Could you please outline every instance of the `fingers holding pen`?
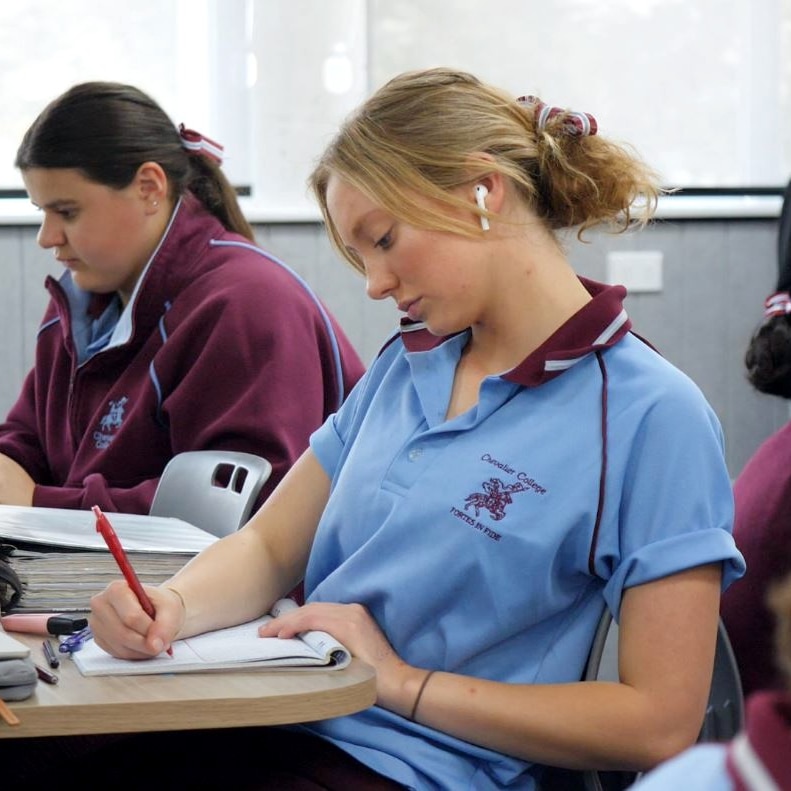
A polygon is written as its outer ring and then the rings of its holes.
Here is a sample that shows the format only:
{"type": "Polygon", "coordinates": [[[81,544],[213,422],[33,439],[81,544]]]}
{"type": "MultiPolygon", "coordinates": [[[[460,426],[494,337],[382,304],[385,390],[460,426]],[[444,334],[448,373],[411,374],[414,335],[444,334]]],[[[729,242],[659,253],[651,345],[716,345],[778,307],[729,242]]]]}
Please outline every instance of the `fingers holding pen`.
{"type": "Polygon", "coordinates": [[[90,622],[95,641],[103,649],[117,656],[129,659],[144,658],[151,655],[151,651],[146,649],[146,637],[152,621],[141,608],[136,598],[125,582],[119,580],[111,582],[101,593],[92,596],[90,622]]]}
{"type": "Polygon", "coordinates": [[[164,586],[156,588],[146,588],[156,614],[147,636],[150,647],[158,654],[165,650],[172,655],[172,642],[177,639],[186,619],[186,607],[182,595],[174,588],[164,586]]]}
{"type": "Polygon", "coordinates": [[[144,659],[157,655],[169,647],[183,621],[183,614],[180,600],[171,592],[155,588],[146,588],[156,613],[155,620],[145,613],[137,597],[125,581],[117,580],[111,583],[100,593],[92,597],[90,622],[95,641],[100,647],[118,657],[129,659],[144,659]]]}

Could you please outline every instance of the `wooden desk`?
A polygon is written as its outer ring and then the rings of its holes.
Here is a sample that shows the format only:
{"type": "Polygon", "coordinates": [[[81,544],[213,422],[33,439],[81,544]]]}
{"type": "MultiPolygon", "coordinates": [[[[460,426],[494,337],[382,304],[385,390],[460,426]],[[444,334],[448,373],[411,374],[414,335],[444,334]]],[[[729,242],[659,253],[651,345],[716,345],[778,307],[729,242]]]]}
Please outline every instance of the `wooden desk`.
{"type": "MultiPolygon", "coordinates": [[[[297,723],[344,715],[367,708],[375,702],[375,674],[371,667],[356,659],[344,670],[260,670],[168,675],[83,677],[70,659],[64,655],[56,672],[61,680],[56,686],[39,681],[33,696],[27,700],[7,703],[21,721],[21,725],[9,726],[0,719],[0,738],[9,738],[192,729],[297,723]]],[[[30,646],[33,660],[46,667],[41,650],[42,638],[14,633],[15,637],[30,646]]]]}

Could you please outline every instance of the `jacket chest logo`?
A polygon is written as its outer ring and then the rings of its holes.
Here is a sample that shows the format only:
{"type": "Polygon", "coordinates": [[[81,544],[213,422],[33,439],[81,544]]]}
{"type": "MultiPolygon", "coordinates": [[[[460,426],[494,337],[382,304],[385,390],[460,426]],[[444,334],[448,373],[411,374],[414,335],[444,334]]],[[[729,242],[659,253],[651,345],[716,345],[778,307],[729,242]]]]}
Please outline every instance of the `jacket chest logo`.
{"type": "Polygon", "coordinates": [[[117,400],[109,402],[109,409],[102,417],[99,422],[99,429],[93,433],[93,437],[96,449],[106,449],[112,442],[118,430],[123,425],[125,406],[128,401],[128,397],[124,396],[117,400]]]}

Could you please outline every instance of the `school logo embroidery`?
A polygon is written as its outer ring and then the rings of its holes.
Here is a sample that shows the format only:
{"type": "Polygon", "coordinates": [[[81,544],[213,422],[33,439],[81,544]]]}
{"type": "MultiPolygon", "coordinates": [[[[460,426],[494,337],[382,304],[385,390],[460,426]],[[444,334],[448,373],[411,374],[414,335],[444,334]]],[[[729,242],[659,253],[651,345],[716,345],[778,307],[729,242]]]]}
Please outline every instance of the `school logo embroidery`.
{"type": "Polygon", "coordinates": [[[481,484],[483,491],[478,491],[468,495],[464,501],[464,509],[451,506],[450,513],[462,522],[475,529],[491,540],[498,542],[503,538],[502,534],[477,519],[486,510],[493,521],[500,521],[506,517],[506,508],[513,503],[513,495],[522,492],[531,492],[541,496],[546,495],[547,489],[527,473],[516,469],[485,452],[479,459],[484,462],[498,468],[502,475],[513,476],[513,483],[505,483],[501,477],[492,477],[481,484]],[[468,513],[471,508],[474,512],[474,517],[468,513]]]}
{"type": "Polygon", "coordinates": [[[98,449],[107,449],[115,437],[116,432],[121,426],[123,422],[125,405],[128,401],[128,397],[124,396],[117,400],[109,402],[109,408],[107,412],[100,420],[100,430],[94,432],[93,437],[95,441],[95,447],[98,449]]]}
{"type": "Polygon", "coordinates": [[[505,517],[505,508],[513,502],[512,494],[524,491],[530,488],[519,482],[508,485],[504,484],[499,478],[491,478],[482,484],[484,491],[471,494],[465,499],[465,511],[473,508],[477,518],[482,508],[488,510],[492,519],[499,521],[505,517]]]}

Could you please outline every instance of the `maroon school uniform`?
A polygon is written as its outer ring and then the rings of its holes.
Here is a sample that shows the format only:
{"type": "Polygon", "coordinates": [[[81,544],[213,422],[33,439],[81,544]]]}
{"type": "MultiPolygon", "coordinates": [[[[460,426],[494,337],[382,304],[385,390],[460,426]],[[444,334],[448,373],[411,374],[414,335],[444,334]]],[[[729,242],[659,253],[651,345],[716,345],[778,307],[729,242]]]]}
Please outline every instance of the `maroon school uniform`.
{"type": "Polygon", "coordinates": [[[720,611],[739,666],[745,696],[759,690],[785,688],[786,679],[774,662],[774,645],[775,619],[767,605],[766,598],[769,587],[791,571],[791,422],[764,441],[745,465],[734,484],[735,516],[733,538],[746,560],[746,573],[723,593],[720,611]]]}
{"type": "Polygon", "coordinates": [[[104,310],[115,309],[112,297],[95,295],[89,300],[73,286],[68,272],[58,281],[46,278],[51,299],[38,334],[35,363],[5,423],[0,425],[0,452],[20,463],[35,481],[34,506],[87,509],[96,504],[108,511],[147,513],[161,472],[173,454],[212,447],[264,455],[274,466],[261,498],[266,496],[308,444],[309,436],[336,407],[363,372],[363,364],[333,318],[296,274],[237,234],[230,233],[189,194],[184,197],[133,298],[131,335],[126,342],[87,354],[85,327],[104,310]]]}

